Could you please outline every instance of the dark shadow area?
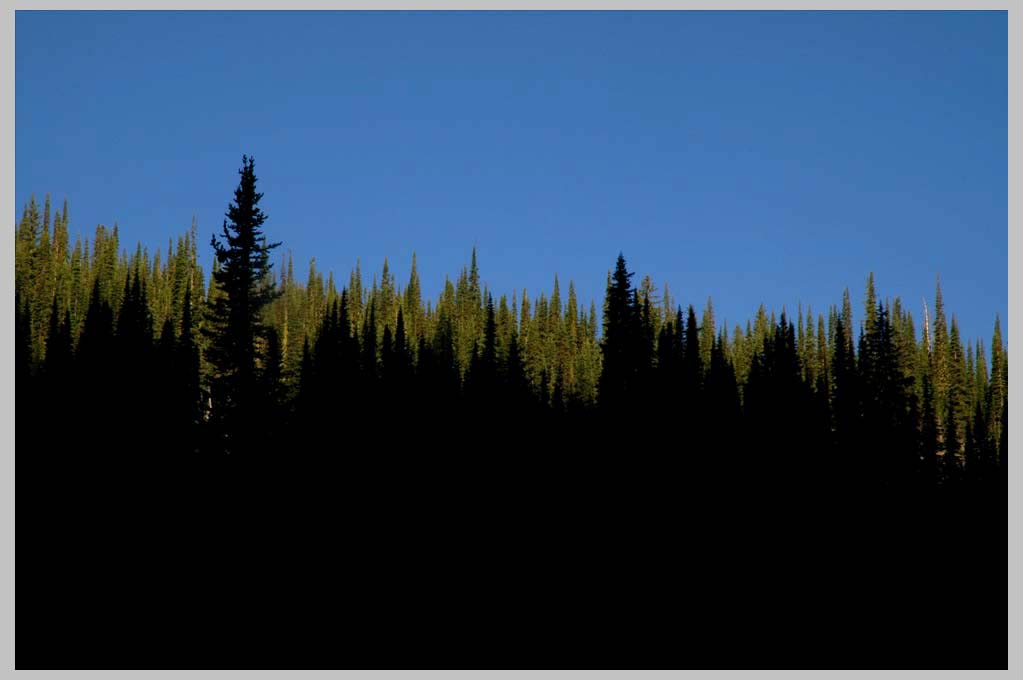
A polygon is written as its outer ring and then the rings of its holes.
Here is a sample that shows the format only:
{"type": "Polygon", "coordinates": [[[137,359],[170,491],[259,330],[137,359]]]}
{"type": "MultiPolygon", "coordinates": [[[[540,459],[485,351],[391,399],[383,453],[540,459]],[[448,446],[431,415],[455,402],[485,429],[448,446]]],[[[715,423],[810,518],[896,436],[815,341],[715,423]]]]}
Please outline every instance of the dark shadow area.
{"type": "Polygon", "coordinates": [[[17,668],[320,668],[361,667],[1006,668],[1008,359],[996,320],[990,359],[947,327],[940,296],[920,338],[900,303],[879,302],[869,279],[865,320],[856,326],[847,300],[816,318],[760,313],[744,330],[717,329],[709,301],[702,319],[664,295],[658,307],[649,280],[635,287],[621,255],[609,277],[602,315],[580,309],[571,286],[563,304],[557,279],[551,297],[498,299],[480,286],[476,258],[434,306],[420,302],[416,269],[402,292],[387,271],[365,292],[358,270],[339,293],[311,268],[307,287],[296,286],[289,263],[276,288],[251,161],[245,158],[208,288],[195,262],[195,233],[182,238],[165,265],[118,257],[117,231],[99,231],[90,257],[68,255],[66,206],[52,230],[31,202],[19,227],[16,281],[17,668]],[[67,257],[48,258],[60,241],[67,257]]]}

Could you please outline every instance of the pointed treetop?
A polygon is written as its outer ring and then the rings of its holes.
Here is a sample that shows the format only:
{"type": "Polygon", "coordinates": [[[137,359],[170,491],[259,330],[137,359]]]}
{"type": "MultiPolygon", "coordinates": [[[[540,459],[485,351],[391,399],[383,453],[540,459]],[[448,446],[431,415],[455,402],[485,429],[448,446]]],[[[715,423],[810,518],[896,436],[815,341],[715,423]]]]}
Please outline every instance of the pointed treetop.
{"type": "Polygon", "coordinates": [[[874,273],[870,271],[867,284],[865,305],[866,313],[865,320],[866,332],[871,335],[875,332],[877,324],[878,315],[877,312],[878,304],[875,286],[874,273]]]}

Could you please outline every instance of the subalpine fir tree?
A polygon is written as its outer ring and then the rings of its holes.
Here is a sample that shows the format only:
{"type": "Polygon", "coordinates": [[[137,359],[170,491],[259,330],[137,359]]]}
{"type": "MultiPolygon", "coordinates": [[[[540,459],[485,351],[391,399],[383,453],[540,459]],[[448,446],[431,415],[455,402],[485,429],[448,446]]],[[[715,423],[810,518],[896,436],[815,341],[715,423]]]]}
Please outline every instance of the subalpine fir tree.
{"type": "Polygon", "coordinates": [[[263,322],[263,309],[278,296],[272,277],[266,276],[272,266],[269,260],[270,251],[281,244],[265,242],[262,229],[266,216],[258,206],[263,194],[256,191],[256,178],[253,159],[243,155],[239,184],[226,214],[221,241],[215,236],[210,240],[220,269],[213,275],[221,295],[211,305],[204,329],[208,337],[207,358],[214,369],[212,390],[213,416],[221,429],[219,440],[226,451],[243,451],[258,442],[258,429],[256,421],[260,340],[266,338],[266,327],[263,322]]]}
{"type": "Polygon", "coordinates": [[[387,378],[392,394],[391,402],[400,408],[408,408],[410,405],[408,401],[413,368],[412,355],[406,332],[406,325],[403,310],[399,307],[397,317],[390,363],[385,368],[387,372],[387,378]]]}
{"type": "Polygon", "coordinates": [[[716,321],[712,303],[712,299],[709,295],[701,318],[700,331],[700,357],[702,366],[706,368],[710,366],[711,353],[716,332],[716,321]]]}
{"type": "Polygon", "coordinates": [[[697,403],[702,385],[704,367],[702,361],[701,341],[694,308],[690,304],[688,311],[683,345],[682,372],[682,384],[678,387],[686,392],[688,404],[697,403]]]}
{"type": "Polygon", "coordinates": [[[972,415],[970,407],[970,394],[965,354],[963,349],[956,316],[952,314],[949,338],[948,353],[948,399],[951,404],[956,428],[959,433],[963,433],[972,415]]]}
{"type": "Polygon", "coordinates": [[[944,439],[947,422],[950,381],[949,358],[949,338],[948,329],[939,278],[936,284],[934,315],[931,330],[932,344],[930,358],[930,366],[935,394],[935,405],[939,420],[939,442],[944,439]]]}
{"type": "Polygon", "coordinates": [[[308,336],[304,338],[299,373],[299,382],[295,405],[300,431],[306,432],[313,423],[313,410],[316,400],[315,369],[308,336]]]}
{"type": "MultiPolygon", "coordinates": [[[[79,406],[76,402],[73,392],[75,385],[72,373],[72,345],[69,312],[59,313],[57,299],[55,295],[52,303],[46,345],[46,351],[41,384],[45,397],[40,406],[43,410],[36,412],[27,404],[23,405],[19,400],[19,409],[27,405],[34,416],[43,418],[43,422],[50,422],[55,414],[65,414],[78,410],[79,406]]],[[[73,441],[72,428],[68,428],[66,419],[64,425],[47,434],[47,442],[58,451],[69,448],[73,441]]]]}
{"type": "MultiPolygon", "coordinates": [[[[1002,439],[1002,430],[1008,425],[1003,416],[1004,406],[1006,401],[1007,367],[1000,323],[1000,319],[996,316],[991,345],[991,376],[989,382],[987,399],[988,403],[987,408],[989,423],[988,431],[993,443],[998,444],[1002,439]]],[[[1000,459],[1006,453],[1004,446],[998,445],[998,455],[1000,459]]]]}
{"type": "Polygon", "coordinates": [[[260,416],[262,435],[267,438],[267,444],[272,446],[280,434],[285,421],[286,394],[284,376],[284,357],[279,335],[275,328],[271,327],[266,329],[265,342],[265,349],[258,375],[259,393],[258,411],[260,416]]]}
{"type": "Polygon", "coordinates": [[[424,332],[423,323],[423,314],[421,292],[421,286],[417,266],[416,255],[413,251],[412,258],[411,271],[408,284],[404,292],[404,302],[405,330],[412,352],[418,344],[418,340],[424,332]]]}
{"type": "Polygon", "coordinates": [[[852,310],[850,294],[847,287],[843,292],[841,318],[845,332],[845,340],[847,344],[847,349],[851,354],[854,350],[854,341],[856,334],[854,331],[852,310]]]}
{"type": "MultiPolygon", "coordinates": [[[[28,389],[32,374],[31,340],[32,336],[30,315],[22,300],[21,290],[16,287],[15,292],[15,311],[16,315],[15,338],[16,384],[16,391],[19,396],[28,392],[22,392],[22,386],[28,389]]],[[[29,411],[31,407],[26,406],[17,408],[19,414],[29,411]]]]}
{"type": "Polygon", "coordinates": [[[42,220],[34,194],[30,198],[29,203],[24,206],[16,237],[16,255],[15,278],[16,288],[22,292],[22,304],[29,304],[32,298],[33,281],[35,276],[34,257],[41,228],[42,220]]]}
{"type": "Polygon", "coordinates": [[[967,423],[963,450],[964,454],[964,477],[971,481],[977,481],[983,477],[983,450],[986,437],[985,424],[982,411],[978,408],[974,413],[974,417],[967,423]]]}
{"type": "Polygon", "coordinates": [[[929,377],[925,376],[923,380],[919,450],[919,460],[918,477],[923,485],[932,485],[938,478],[938,424],[934,404],[933,386],[929,377]]]}
{"type": "Polygon", "coordinates": [[[635,306],[631,278],[633,274],[627,270],[624,256],[619,254],[611,283],[607,291],[605,306],[604,333],[602,346],[603,358],[603,368],[598,385],[598,397],[601,407],[613,412],[624,409],[633,393],[639,370],[639,359],[636,351],[641,342],[639,312],[635,306]]]}
{"type": "Polygon", "coordinates": [[[644,296],[641,303],[638,293],[634,297],[634,303],[639,312],[639,321],[640,339],[637,349],[638,354],[637,358],[639,371],[637,387],[642,399],[646,401],[650,399],[650,393],[654,385],[653,374],[655,354],[656,330],[650,296],[644,296]]]}
{"type": "Polygon", "coordinates": [[[1008,399],[1007,395],[1003,401],[1003,409],[997,461],[1002,478],[1007,480],[1007,433],[1009,425],[1008,420],[1008,399]]]}
{"type": "Polygon", "coordinates": [[[944,452],[942,460],[942,467],[943,477],[946,483],[952,483],[958,480],[960,469],[959,459],[960,455],[960,439],[954,416],[954,405],[950,400],[946,406],[944,452]]]}
{"type": "Polygon", "coordinates": [[[63,383],[69,379],[72,362],[72,343],[69,312],[65,311],[64,315],[60,315],[58,302],[55,295],[52,303],[47,340],[44,373],[47,378],[48,387],[56,397],[60,397],[63,389],[63,383]]]}
{"type": "Polygon", "coordinates": [[[832,404],[834,416],[835,436],[839,456],[842,464],[846,464],[857,449],[856,445],[861,433],[860,428],[860,391],[855,359],[849,343],[846,338],[846,327],[843,319],[839,318],[835,322],[834,355],[832,362],[832,404]]]}
{"type": "Polygon", "coordinates": [[[713,430],[714,434],[711,438],[717,442],[728,444],[724,448],[729,451],[735,444],[741,416],[739,394],[734,368],[725,355],[725,342],[719,337],[712,346],[710,365],[707,373],[705,394],[708,405],[706,411],[710,416],[707,429],[713,430]]]}
{"type": "Polygon", "coordinates": [[[378,361],[376,325],[377,327],[375,303],[371,301],[363,323],[362,336],[360,344],[361,352],[361,369],[364,383],[370,390],[375,383],[378,373],[378,361]]]}
{"type": "Polygon", "coordinates": [[[190,446],[195,439],[195,428],[202,422],[203,412],[200,377],[201,363],[200,349],[197,342],[193,308],[191,282],[187,282],[186,293],[183,302],[181,331],[177,345],[178,358],[177,363],[181,388],[180,405],[182,426],[188,431],[190,446]]]}

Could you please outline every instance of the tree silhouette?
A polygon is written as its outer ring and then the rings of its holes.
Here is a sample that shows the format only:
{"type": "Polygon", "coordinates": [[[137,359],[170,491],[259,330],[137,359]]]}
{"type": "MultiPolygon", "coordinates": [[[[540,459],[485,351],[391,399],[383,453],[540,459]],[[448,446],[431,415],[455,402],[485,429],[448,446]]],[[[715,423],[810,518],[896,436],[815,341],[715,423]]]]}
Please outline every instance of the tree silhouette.
{"type": "Polygon", "coordinates": [[[628,272],[623,254],[619,254],[605,301],[604,336],[602,346],[603,366],[598,385],[598,393],[601,407],[612,412],[624,410],[636,387],[641,361],[637,354],[642,338],[640,331],[640,313],[635,304],[635,295],[631,285],[632,273],[628,272]]]}
{"type": "Polygon", "coordinates": [[[261,227],[267,218],[258,206],[263,194],[257,192],[253,159],[243,155],[239,184],[227,211],[222,233],[223,243],[215,236],[210,239],[220,269],[214,273],[214,280],[221,295],[212,303],[204,330],[208,338],[207,358],[214,368],[212,391],[214,420],[220,429],[219,435],[223,448],[229,452],[241,450],[255,441],[256,434],[252,429],[257,408],[259,381],[257,369],[260,350],[259,341],[266,338],[266,329],[262,317],[264,308],[278,296],[270,271],[269,252],[281,243],[266,243],[261,227]]]}

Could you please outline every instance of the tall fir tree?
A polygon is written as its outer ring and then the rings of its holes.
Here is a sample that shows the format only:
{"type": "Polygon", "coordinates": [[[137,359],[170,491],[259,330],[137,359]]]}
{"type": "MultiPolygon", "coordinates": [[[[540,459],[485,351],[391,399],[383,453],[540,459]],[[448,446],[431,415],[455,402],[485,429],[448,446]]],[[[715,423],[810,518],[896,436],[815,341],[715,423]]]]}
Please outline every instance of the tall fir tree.
{"type": "Polygon", "coordinates": [[[598,397],[602,408],[616,413],[626,407],[635,390],[639,369],[637,350],[641,341],[639,313],[635,306],[633,290],[631,284],[632,273],[627,270],[624,256],[619,254],[605,301],[604,336],[602,346],[603,366],[598,385],[598,397]]]}
{"type": "Polygon", "coordinates": [[[208,338],[207,357],[213,368],[213,416],[221,427],[221,443],[228,452],[252,448],[258,440],[257,423],[253,420],[257,412],[260,341],[265,340],[267,329],[263,321],[263,309],[278,296],[272,277],[267,276],[271,267],[269,255],[280,243],[267,244],[261,228],[267,217],[258,206],[263,194],[256,191],[256,178],[253,159],[243,155],[239,184],[235,191],[234,200],[228,207],[220,241],[215,235],[210,241],[220,268],[213,276],[221,295],[211,305],[204,330],[208,338]]]}

